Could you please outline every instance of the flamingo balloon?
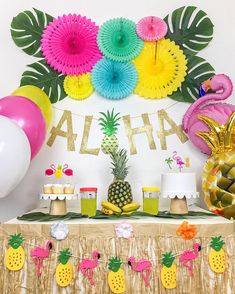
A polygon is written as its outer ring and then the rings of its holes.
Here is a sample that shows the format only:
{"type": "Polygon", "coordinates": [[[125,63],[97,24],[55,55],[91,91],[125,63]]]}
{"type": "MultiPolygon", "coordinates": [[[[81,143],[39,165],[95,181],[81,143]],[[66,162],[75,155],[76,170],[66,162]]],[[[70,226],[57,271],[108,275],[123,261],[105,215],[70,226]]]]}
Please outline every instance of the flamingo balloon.
{"type": "Polygon", "coordinates": [[[198,115],[204,115],[209,117],[221,124],[225,124],[228,120],[230,116],[235,110],[235,106],[230,104],[222,103],[212,103],[214,102],[221,101],[229,98],[232,93],[233,87],[232,83],[229,77],[223,74],[218,74],[202,84],[202,89],[206,92],[210,89],[216,93],[209,93],[200,98],[190,106],[183,118],[183,129],[187,134],[192,143],[204,153],[207,154],[211,154],[211,151],[205,142],[200,138],[197,135],[198,132],[210,132],[210,130],[205,123],[198,119],[198,115]]]}

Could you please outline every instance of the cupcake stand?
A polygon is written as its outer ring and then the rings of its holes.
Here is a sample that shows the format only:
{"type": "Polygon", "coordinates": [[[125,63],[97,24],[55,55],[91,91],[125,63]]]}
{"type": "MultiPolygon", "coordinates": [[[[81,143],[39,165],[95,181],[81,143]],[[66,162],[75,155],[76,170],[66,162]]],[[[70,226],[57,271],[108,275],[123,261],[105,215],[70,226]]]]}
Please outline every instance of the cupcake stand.
{"type": "Polygon", "coordinates": [[[41,195],[40,193],[40,200],[51,200],[49,212],[50,215],[63,215],[67,214],[67,206],[66,201],[69,200],[73,200],[78,198],[78,195],[74,194],[46,194],[42,193],[41,195]]]}

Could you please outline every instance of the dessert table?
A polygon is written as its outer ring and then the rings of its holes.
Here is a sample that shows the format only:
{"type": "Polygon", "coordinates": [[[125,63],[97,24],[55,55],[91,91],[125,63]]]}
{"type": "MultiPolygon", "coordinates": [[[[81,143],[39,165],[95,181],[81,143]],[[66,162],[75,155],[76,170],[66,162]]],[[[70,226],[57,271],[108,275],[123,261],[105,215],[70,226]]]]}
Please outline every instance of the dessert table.
{"type": "MultiPolygon", "coordinates": [[[[92,219],[84,218],[67,220],[63,221],[69,228],[69,236],[64,241],[57,241],[50,236],[51,225],[58,221],[40,222],[30,222],[13,219],[0,225],[0,293],[107,293],[111,293],[107,282],[108,270],[108,262],[110,257],[117,256],[121,259],[126,278],[126,293],[136,294],[141,293],[204,293],[223,294],[232,293],[235,288],[235,247],[234,226],[233,222],[218,216],[210,216],[202,218],[186,218],[189,223],[197,226],[197,234],[193,240],[184,240],[176,234],[176,230],[182,223],[183,219],[153,217],[105,219],[92,219]],[[7,244],[9,236],[15,233],[21,233],[24,239],[23,245],[26,254],[25,267],[20,271],[13,272],[6,270],[4,259],[8,246],[7,244]],[[71,284],[63,289],[55,284],[55,272],[58,261],[59,251],[68,247],[72,253],[71,261],[73,268],[73,279],[71,284]],[[226,272],[218,275],[212,271],[209,265],[208,259],[211,237],[221,235],[225,243],[224,248],[226,255],[226,272]],[[168,291],[162,286],[160,276],[162,254],[171,250],[175,255],[175,263],[177,267],[177,288],[168,291]],[[101,256],[98,265],[94,271],[94,286],[91,285],[77,269],[79,264],[84,257],[90,257],[93,250],[98,250],[101,256]],[[48,258],[43,261],[42,275],[37,276],[35,264],[30,256],[32,249],[37,245],[45,246],[47,239],[52,241],[53,247],[48,258]],[[146,287],[144,282],[139,273],[132,270],[128,263],[128,259],[131,255],[138,259],[146,259],[152,262],[152,268],[149,287],[146,287]],[[188,269],[180,264],[179,257],[185,249],[192,249],[195,242],[201,243],[202,247],[198,257],[193,263],[193,276],[189,275],[188,269]],[[118,237],[115,232],[115,225],[125,222],[133,226],[133,236],[129,239],[118,237]]],[[[204,211],[198,207],[189,210],[204,211]]],[[[38,210],[46,213],[49,209],[38,210]]]]}

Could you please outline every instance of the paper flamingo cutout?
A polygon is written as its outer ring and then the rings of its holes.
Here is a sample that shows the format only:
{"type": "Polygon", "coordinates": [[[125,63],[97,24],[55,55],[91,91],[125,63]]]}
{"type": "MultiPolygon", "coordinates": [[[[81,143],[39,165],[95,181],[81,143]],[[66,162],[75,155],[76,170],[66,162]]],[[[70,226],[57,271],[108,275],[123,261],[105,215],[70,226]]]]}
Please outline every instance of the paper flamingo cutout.
{"type": "Polygon", "coordinates": [[[138,261],[136,261],[134,257],[130,257],[128,260],[128,264],[130,265],[132,270],[138,272],[140,272],[143,279],[146,287],[150,286],[149,285],[149,280],[152,269],[152,263],[149,261],[145,259],[141,259],[138,261]]]}
{"type": "Polygon", "coordinates": [[[183,129],[187,134],[191,142],[205,154],[211,154],[211,150],[203,140],[199,137],[197,135],[198,132],[211,132],[208,126],[198,118],[198,115],[204,115],[213,119],[220,124],[226,124],[230,116],[235,110],[235,106],[230,104],[220,103],[216,103],[221,100],[226,100],[232,94],[233,86],[231,81],[229,77],[223,74],[218,74],[213,77],[209,80],[204,82],[202,86],[205,92],[210,89],[217,92],[207,94],[200,98],[189,107],[185,114],[183,118],[183,129]]]}
{"type": "Polygon", "coordinates": [[[187,268],[190,276],[193,276],[193,261],[198,257],[199,253],[200,250],[201,252],[201,244],[199,243],[195,243],[193,246],[193,250],[187,250],[182,253],[179,260],[182,264],[184,266],[187,268]]]}
{"type": "Polygon", "coordinates": [[[33,260],[37,267],[37,275],[40,276],[41,274],[41,269],[43,265],[43,260],[48,257],[52,248],[52,242],[50,241],[48,241],[45,248],[39,246],[35,247],[33,251],[31,253],[31,257],[33,257],[33,260]]]}
{"type": "Polygon", "coordinates": [[[55,175],[57,178],[61,178],[63,174],[67,176],[73,176],[73,170],[69,168],[68,164],[64,164],[62,168],[62,166],[60,163],[57,167],[53,164],[51,164],[49,169],[46,169],[45,171],[45,175],[47,176],[51,176],[55,174],[55,175]]]}
{"type": "Polygon", "coordinates": [[[183,167],[185,164],[185,163],[182,158],[178,155],[177,156],[177,151],[174,151],[173,154],[172,159],[175,160],[176,163],[179,168],[180,172],[181,172],[183,167]]]}
{"type": "Polygon", "coordinates": [[[95,269],[98,265],[98,261],[100,257],[100,253],[96,250],[92,252],[92,259],[87,258],[82,260],[78,268],[79,271],[87,278],[90,283],[91,286],[94,285],[93,276],[94,267],[95,269]]]}

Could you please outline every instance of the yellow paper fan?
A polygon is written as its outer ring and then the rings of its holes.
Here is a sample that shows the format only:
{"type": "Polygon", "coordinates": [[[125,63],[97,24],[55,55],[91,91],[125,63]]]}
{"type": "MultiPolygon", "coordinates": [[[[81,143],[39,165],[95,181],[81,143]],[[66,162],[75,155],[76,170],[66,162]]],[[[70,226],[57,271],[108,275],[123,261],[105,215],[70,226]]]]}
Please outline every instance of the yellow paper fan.
{"type": "Polygon", "coordinates": [[[133,62],[135,65],[139,75],[139,80],[137,86],[134,91],[134,93],[147,98],[156,99],[162,98],[170,95],[179,88],[184,80],[186,75],[187,66],[187,61],[185,56],[182,50],[174,42],[167,39],[162,39],[156,42],[145,42],[143,49],[137,58],[133,62]]]}
{"type": "Polygon", "coordinates": [[[87,98],[91,95],[94,90],[93,86],[91,82],[91,74],[89,73],[86,74],[78,75],[71,76],[71,75],[66,76],[64,82],[64,89],[67,95],[72,98],[78,100],[86,99],[87,98]]]}

